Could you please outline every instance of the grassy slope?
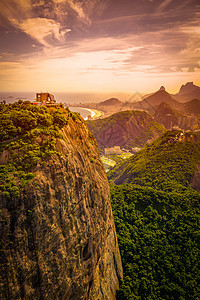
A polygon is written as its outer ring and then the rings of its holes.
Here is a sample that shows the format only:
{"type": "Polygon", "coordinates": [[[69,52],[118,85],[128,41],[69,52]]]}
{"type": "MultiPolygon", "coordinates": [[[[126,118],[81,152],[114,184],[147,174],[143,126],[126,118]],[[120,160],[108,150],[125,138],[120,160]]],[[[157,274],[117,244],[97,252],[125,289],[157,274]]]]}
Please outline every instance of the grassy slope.
{"type": "Polygon", "coordinates": [[[152,186],[152,187],[168,191],[175,190],[183,190],[189,186],[190,180],[195,171],[197,165],[200,164],[200,142],[195,143],[190,141],[182,142],[176,140],[180,133],[179,131],[174,131],[170,132],[167,132],[162,136],[152,143],[146,146],[125,162],[117,166],[111,171],[108,174],[108,178],[118,184],[133,182],[142,186],[152,186]]]}

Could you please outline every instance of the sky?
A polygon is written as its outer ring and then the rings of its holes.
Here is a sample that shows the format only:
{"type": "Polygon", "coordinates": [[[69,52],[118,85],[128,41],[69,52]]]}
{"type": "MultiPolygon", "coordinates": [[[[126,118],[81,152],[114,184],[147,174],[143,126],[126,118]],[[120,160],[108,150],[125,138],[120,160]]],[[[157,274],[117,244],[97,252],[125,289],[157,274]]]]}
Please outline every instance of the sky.
{"type": "Polygon", "coordinates": [[[170,93],[177,93],[181,85],[191,81],[200,86],[200,0],[0,0],[0,92],[22,91],[77,92],[106,92],[147,93],[157,90],[163,84],[170,93]]]}

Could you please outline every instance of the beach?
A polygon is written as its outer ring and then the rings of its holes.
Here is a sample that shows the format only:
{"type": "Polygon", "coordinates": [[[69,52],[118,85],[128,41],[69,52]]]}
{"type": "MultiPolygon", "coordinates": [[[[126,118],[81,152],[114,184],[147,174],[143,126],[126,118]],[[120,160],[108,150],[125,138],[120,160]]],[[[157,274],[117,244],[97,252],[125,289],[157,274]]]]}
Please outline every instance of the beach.
{"type": "Polygon", "coordinates": [[[69,107],[69,108],[71,111],[80,113],[80,115],[85,119],[83,120],[87,120],[89,115],[92,119],[97,119],[102,116],[102,112],[97,110],[88,108],[76,107],[69,107]]]}
{"type": "Polygon", "coordinates": [[[101,117],[103,113],[101,111],[92,109],[86,109],[89,110],[91,112],[91,116],[93,119],[97,119],[101,117]]]}

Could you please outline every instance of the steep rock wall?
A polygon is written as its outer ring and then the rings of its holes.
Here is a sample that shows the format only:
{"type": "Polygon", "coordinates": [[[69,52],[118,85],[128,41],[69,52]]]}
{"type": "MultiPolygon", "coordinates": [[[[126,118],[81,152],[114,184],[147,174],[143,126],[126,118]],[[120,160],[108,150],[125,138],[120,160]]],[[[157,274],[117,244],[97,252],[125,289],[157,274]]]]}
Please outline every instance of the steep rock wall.
{"type": "Polygon", "coordinates": [[[116,290],[119,286],[119,280],[122,276],[122,266],[109,198],[109,187],[105,171],[102,165],[95,140],[83,122],[70,119],[69,124],[62,129],[63,139],[56,139],[56,149],[61,153],[50,158],[45,165],[39,164],[34,171],[36,176],[32,181],[21,190],[19,198],[12,198],[8,200],[1,196],[1,208],[0,237],[2,241],[1,256],[1,276],[0,299],[84,299],[115,299],[116,290]]]}
{"type": "Polygon", "coordinates": [[[126,147],[130,149],[133,147],[141,147],[145,145],[148,141],[152,141],[160,136],[166,129],[160,124],[153,120],[151,116],[144,111],[139,111],[126,111],[120,112],[109,117],[108,118],[90,121],[87,122],[90,130],[94,135],[101,149],[109,147],[117,146],[126,147]]]}

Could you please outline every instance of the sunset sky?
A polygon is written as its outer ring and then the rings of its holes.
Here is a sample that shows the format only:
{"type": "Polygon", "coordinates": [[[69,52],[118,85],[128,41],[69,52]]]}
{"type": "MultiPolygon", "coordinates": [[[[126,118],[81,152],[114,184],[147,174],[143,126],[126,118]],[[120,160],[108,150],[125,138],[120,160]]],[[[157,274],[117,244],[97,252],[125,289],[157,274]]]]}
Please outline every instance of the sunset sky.
{"type": "Polygon", "coordinates": [[[170,93],[178,92],[180,86],[188,81],[193,81],[195,85],[200,85],[200,0],[76,0],[0,0],[0,91],[42,91],[65,92],[134,92],[138,91],[144,93],[155,91],[163,84],[170,93]]]}

